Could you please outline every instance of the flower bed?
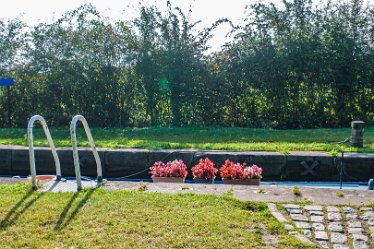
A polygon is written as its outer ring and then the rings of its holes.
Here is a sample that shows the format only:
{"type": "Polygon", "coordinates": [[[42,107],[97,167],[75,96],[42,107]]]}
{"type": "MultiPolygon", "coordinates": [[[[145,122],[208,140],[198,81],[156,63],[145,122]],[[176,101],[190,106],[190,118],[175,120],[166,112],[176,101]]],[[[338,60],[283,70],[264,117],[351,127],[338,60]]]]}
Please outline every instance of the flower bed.
{"type": "Polygon", "coordinates": [[[248,167],[246,163],[239,164],[241,163],[234,163],[229,160],[226,160],[224,164],[220,169],[220,175],[222,178],[225,184],[235,184],[254,185],[258,185],[260,184],[260,180],[262,177],[262,168],[261,168],[256,165],[249,166],[248,167]]]}
{"type": "MultiPolygon", "coordinates": [[[[220,175],[225,184],[259,185],[262,177],[262,169],[256,165],[249,166],[245,163],[234,163],[227,159],[224,164],[220,169],[220,175]]],[[[151,177],[154,182],[183,183],[188,175],[187,167],[182,160],[168,161],[166,164],[160,161],[154,163],[150,169],[151,177]]],[[[208,158],[198,160],[200,162],[191,168],[196,183],[213,183],[217,173],[218,169],[214,167],[214,163],[208,158]]]]}
{"type": "Polygon", "coordinates": [[[150,169],[150,173],[152,174],[151,178],[152,178],[154,182],[174,182],[183,183],[185,179],[188,174],[187,167],[183,162],[182,160],[176,160],[174,161],[170,161],[166,163],[166,164],[160,161],[159,162],[155,162],[153,166],[150,169]]]}
{"type": "Polygon", "coordinates": [[[218,169],[214,167],[214,163],[208,158],[204,158],[206,159],[200,159],[198,164],[194,166],[191,170],[194,177],[194,179],[196,183],[213,183],[215,178],[218,171],[218,169]]]}

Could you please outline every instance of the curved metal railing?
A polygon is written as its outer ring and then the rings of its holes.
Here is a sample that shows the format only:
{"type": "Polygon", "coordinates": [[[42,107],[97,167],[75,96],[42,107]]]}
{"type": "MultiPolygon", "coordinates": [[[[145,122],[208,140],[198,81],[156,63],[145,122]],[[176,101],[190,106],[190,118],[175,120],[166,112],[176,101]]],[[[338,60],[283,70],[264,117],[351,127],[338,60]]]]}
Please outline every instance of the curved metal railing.
{"type": "Polygon", "coordinates": [[[82,115],[76,115],[72,120],[70,126],[71,139],[72,143],[74,161],[76,178],[77,184],[77,189],[79,192],[82,188],[81,176],[79,158],[77,142],[76,131],[76,127],[78,120],[82,123],[91,147],[97,166],[97,183],[101,183],[103,179],[102,168],[101,161],[94,142],[90,129],[86,120],[82,115]]]}
{"type": "Polygon", "coordinates": [[[32,179],[32,186],[35,191],[37,189],[36,176],[35,156],[34,151],[33,130],[34,123],[38,121],[40,122],[43,128],[44,132],[46,136],[51,149],[52,154],[55,162],[56,170],[56,178],[55,180],[59,181],[61,178],[61,170],[59,158],[55,147],[50,133],[47,124],[45,120],[42,116],[38,115],[33,115],[29,120],[27,130],[28,137],[29,151],[29,157],[30,167],[32,179]]]}

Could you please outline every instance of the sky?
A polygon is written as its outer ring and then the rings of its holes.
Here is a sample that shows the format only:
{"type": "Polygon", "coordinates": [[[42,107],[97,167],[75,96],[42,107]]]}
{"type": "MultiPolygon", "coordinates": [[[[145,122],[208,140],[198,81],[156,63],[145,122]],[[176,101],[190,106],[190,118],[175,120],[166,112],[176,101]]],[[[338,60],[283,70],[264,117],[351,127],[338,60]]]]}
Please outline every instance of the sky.
{"type": "MultiPolygon", "coordinates": [[[[137,16],[138,10],[139,2],[152,3],[161,8],[166,8],[166,0],[145,0],[141,1],[131,0],[34,0],[30,1],[20,0],[13,0],[9,1],[2,0],[0,18],[14,18],[19,17],[30,26],[43,22],[49,23],[57,19],[66,12],[74,9],[86,3],[90,3],[98,9],[100,13],[114,20],[129,20],[137,16]]],[[[202,20],[202,27],[210,26],[215,21],[223,17],[230,19],[234,24],[238,24],[242,22],[245,16],[245,6],[256,2],[258,0],[171,0],[172,5],[180,7],[187,12],[190,7],[192,9],[191,16],[192,21],[202,20]]],[[[215,51],[229,39],[226,35],[230,28],[228,24],[223,24],[215,32],[213,38],[209,44],[212,48],[211,51],[215,51]]],[[[282,0],[268,0],[276,3],[282,0]]]]}

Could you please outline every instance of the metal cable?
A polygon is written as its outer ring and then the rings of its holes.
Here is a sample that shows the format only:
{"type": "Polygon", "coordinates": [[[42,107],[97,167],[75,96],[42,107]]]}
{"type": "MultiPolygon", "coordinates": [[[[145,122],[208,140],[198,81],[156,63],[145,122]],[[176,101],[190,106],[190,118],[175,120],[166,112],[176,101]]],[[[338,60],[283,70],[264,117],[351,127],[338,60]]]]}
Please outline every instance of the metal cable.
{"type": "MultiPolygon", "coordinates": [[[[344,166],[342,162],[340,167],[338,166],[336,161],[337,161],[335,157],[334,162],[334,163],[336,167],[339,172],[342,171],[345,176],[353,180],[358,181],[359,179],[354,177],[347,173],[347,171],[346,171],[344,166]]],[[[333,142],[329,144],[342,144],[346,143],[351,142],[351,138],[346,138],[345,140],[337,142],[333,142]]],[[[341,152],[341,160],[343,160],[343,152],[341,152]]]]}
{"type": "MultiPolygon", "coordinates": [[[[116,180],[126,179],[143,173],[149,170],[149,166],[150,168],[152,164],[149,164],[146,168],[138,172],[128,175],[120,177],[110,178],[116,180]]],[[[176,152],[178,151],[172,151],[162,158],[160,161],[164,161],[165,160],[170,156],[176,152]]],[[[191,160],[189,164],[192,164],[195,157],[196,152],[194,152],[191,160]]],[[[82,179],[89,179],[94,180],[95,178],[88,177],[82,176],[82,179]]]]}
{"type": "Polygon", "coordinates": [[[345,140],[337,142],[332,142],[328,144],[343,144],[349,142],[351,142],[351,138],[346,138],[345,140]]]}

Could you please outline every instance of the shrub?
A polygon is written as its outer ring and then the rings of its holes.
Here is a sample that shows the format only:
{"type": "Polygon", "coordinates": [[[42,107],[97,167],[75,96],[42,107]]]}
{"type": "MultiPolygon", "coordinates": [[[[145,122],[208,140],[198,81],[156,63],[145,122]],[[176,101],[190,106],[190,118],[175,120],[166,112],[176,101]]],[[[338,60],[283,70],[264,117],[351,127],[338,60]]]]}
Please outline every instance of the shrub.
{"type": "Polygon", "coordinates": [[[298,197],[302,196],[302,194],[298,186],[294,186],[293,190],[293,194],[298,197]]]}

